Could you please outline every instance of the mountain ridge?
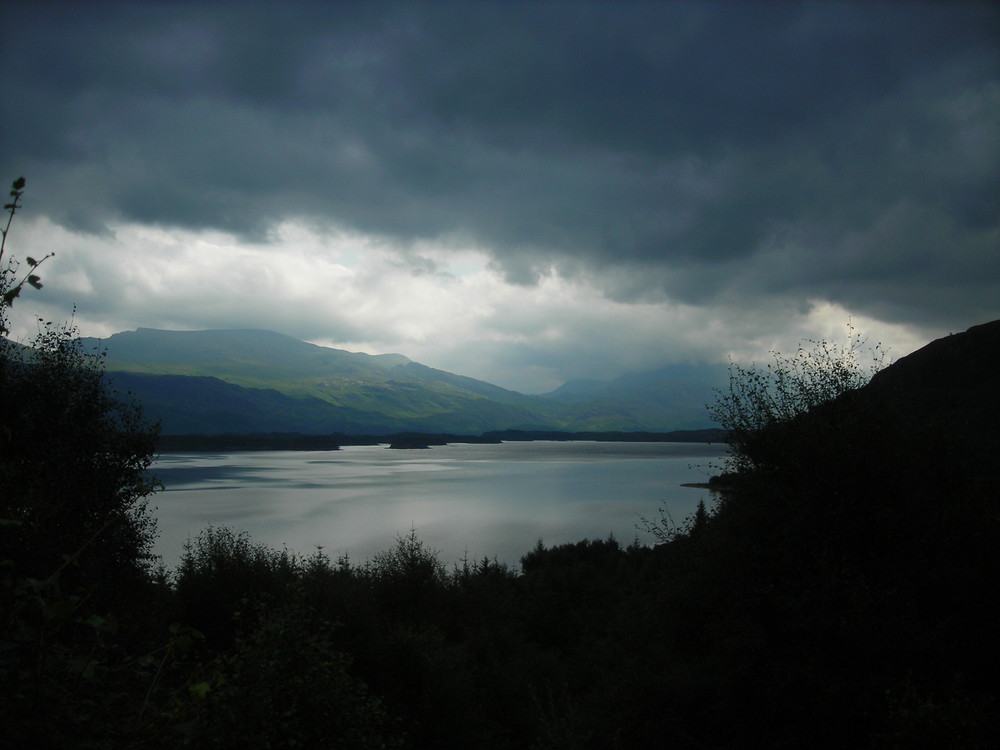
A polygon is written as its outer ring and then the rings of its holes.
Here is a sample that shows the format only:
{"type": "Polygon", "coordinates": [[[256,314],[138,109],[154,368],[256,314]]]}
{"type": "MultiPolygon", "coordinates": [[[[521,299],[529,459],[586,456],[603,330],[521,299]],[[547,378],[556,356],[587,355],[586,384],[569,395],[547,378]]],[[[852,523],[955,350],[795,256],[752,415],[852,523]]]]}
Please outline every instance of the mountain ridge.
{"type": "Polygon", "coordinates": [[[608,383],[594,400],[572,400],[522,394],[487,382],[429,367],[399,354],[369,355],[314,345],[277,332],[253,329],[181,331],[140,328],[101,339],[83,338],[84,348],[103,352],[109,377],[118,389],[132,392],[153,418],[160,419],[165,434],[282,431],[329,433],[381,434],[408,431],[477,434],[495,430],[664,431],[711,427],[703,407],[712,393],[707,387],[694,408],[689,384],[675,383],[673,401],[669,382],[649,392],[608,383]]]}

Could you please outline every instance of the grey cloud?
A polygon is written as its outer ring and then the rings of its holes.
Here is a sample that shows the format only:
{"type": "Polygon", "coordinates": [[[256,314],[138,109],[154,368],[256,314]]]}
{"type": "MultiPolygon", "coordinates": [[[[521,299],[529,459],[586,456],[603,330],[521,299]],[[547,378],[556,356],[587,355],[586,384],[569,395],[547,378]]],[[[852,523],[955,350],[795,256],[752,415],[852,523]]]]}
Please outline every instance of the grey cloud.
{"type": "Polygon", "coordinates": [[[410,243],[449,237],[485,246],[511,282],[529,284],[551,267],[600,280],[617,299],[666,295],[695,305],[774,296],[824,296],[896,320],[990,315],[1000,294],[995,247],[1000,225],[995,197],[1000,183],[999,11],[990,3],[684,3],[378,4],[33,4],[6,7],[3,33],[5,172],[29,176],[35,209],[69,225],[97,232],[110,220],[222,229],[260,240],[279,219],[298,216],[410,243]]]}

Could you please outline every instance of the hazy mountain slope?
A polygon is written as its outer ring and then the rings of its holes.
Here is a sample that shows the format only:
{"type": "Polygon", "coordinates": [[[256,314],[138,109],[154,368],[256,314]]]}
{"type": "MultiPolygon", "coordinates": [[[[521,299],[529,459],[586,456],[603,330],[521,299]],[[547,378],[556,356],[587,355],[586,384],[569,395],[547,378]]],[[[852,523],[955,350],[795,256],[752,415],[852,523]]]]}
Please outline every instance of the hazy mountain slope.
{"type": "Polygon", "coordinates": [[[545,396],[568,406],[571,421],[584,425],[581,429],[597,430],[612,429],[657,429],[656,425],[670,423],[672,429],[697,429],[712,426],[706,411],[706,405],[714,400],[714,388],[722,388],[728,381],[727,366],[714,364],[694,365],[681,364],[642,373],[629,373],[607,383],[591,380],[570,381],[545,396]],[[623,425],[614,428],[611,424],[623,425]]]}
{"type": "Polygon", "coordinates": [[[610,382],[591,379],[573,379],[566,382],[556,389],[543,395],[544,397],[567,402],[583,400],[609,387],[610,382]]]}

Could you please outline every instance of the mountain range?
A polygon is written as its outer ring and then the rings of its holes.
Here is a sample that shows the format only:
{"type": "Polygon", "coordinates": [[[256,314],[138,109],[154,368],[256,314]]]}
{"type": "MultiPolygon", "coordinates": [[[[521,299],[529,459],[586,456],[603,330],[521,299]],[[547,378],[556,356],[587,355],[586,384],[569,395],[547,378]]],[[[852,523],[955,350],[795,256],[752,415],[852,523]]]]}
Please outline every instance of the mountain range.
{"type": "Polygon", "coordinates": [[[570,381],[547,395],[526,395],[475,379],[428,367],[399,354],[370,355],[314,345],[279,333],[259,330],[171,331],[141,328],[101,339],[83,338],[84,348],[104,352],[109,382],[120,392],[131,392],[150,417],[161,421],[163,434],[206,434],[284,432],[373,435],[406,432],[474,434],[499,430],[642,431],[659,432],[713,427],[704,407],[728,378],[726,365],[677,365],[650,372],[625,375],[611,382],[570,381]]]}

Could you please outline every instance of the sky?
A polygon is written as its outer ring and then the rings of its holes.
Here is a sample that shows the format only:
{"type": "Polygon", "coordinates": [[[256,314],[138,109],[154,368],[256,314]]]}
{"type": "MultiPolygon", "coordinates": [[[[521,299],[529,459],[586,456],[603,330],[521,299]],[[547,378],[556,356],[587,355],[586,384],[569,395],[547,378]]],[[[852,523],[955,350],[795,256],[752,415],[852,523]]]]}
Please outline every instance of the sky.
{"type": "Polygon", "coordinates": [[[38,318],[73,319],[83,335],[102,337],[139,327],[175,329],[262,328],[350,351],[403,354],[422,363],[528,393],[546,392],[575,377],[601,380],[684,362],[758,361],[809,339],[845,340],[849,324],[899,357],[942,335],[1000,317],[1000,4],[989,2],[606,2],[348,3],[44,2],[0,2],[0,179],[27,178],[27,189],[7,243],[15,257],[56,253],[40,270],[45,289],[25,294],[15,307],[13,334],[30,338],[38,318]]]}

